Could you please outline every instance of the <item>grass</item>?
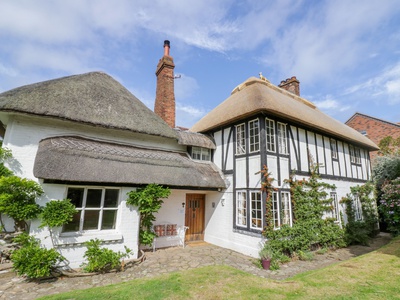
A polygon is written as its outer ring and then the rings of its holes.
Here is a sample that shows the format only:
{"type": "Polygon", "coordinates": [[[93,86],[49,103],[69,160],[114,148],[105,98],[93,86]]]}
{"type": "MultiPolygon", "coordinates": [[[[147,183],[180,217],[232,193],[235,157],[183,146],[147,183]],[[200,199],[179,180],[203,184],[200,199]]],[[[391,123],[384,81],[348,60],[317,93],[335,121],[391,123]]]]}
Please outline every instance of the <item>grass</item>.
{"type": "Polygon", "coordinates": [[[321,269],[303,273],[284,281],[276,281],[257,277],[227,266],[210,266],[182,272],[167,274],[158,277],[147,279],[139,279],[124,283],[97,288],[75,291],[60,295],[47,296],[39,299],[66,299],[117,299],[229,299],[400,299],[400,238],[396,238],[389,244],[374,252],[321,269]]]}

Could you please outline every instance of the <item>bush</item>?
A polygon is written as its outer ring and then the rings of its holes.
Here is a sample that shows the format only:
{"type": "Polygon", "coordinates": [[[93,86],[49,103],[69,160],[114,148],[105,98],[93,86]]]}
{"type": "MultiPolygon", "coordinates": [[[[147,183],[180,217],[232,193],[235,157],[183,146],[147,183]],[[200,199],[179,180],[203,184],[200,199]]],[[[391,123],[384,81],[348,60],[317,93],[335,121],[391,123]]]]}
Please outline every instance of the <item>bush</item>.
{"type": "Polygon", "coordinates": [[[51,276],[53,271],[55,270],[58,264],[65,259],[54,249],[49,249],[41,248],[39,242],[32,237],[26,234],[22,234],[17,237],[13,241],[19,243],[22,247],[14,251],[11,255],[11,260],[13,264],[13,268],[17,273],[20,276],[24,275],[30,278],[41,278],[51,276]]]}
{"type": "Polygon", "coordinates": [[[121,269],[121,264],[120,260],[125,257],[128,257],[131,250],[125,247],[125,253],[120,252],[116,252],[106,248],[100,248],[101,240],[97,239],[93,239],[85,243],[87,250],[83,256],[89,261],[81,265],[85,272],[100,272],[104,273],[113,269],[121,269]]]}
{"type": "Polygon", "coordinates": [[[383,186],[382,191],[383,192],[379,207],[379,211],[380,211],[384,220],[388,225],[387,230],[395,236],[400,235],[400,177],[396,179],[383,186]]]}
{"type": "Polygon", "coordinates": [[[68,198],[63,200],[53,200],[45,204],[47,205],[42,209],[41,217],[42,221],[40,227],[48,226],[49,228],[62,226],[68,222],[72,221],[74,215],[77,211],[74,205],[70,201],[68,198]]]}

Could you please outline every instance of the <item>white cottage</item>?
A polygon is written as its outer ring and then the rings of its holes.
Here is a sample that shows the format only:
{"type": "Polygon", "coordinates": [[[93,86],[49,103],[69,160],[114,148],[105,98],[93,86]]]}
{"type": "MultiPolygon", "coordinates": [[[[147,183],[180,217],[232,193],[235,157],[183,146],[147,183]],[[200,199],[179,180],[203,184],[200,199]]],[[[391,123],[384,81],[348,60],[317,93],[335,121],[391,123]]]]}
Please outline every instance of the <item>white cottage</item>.
{"type": "MultiPolygon", "coordinates": [[[[96,238],[102,239],[110,249],[123,251],[125,246],[133,250],[135,258],[138,254],[139,215],[136,208],[126,204],[127,192],[151,183],[158,183],[170,188],[172,192],[157,217],[157,225],[171,225],[172,230],[163,230],[165,236],[157,240],[158,247],[175,245],[180,242],[178,233],[185,225],[189,224],[188,239],[202,239],[204,234],[205,199],[215,202],[219,195],[218,191],[226,187],[221,173],[211,161],[194,161],[187,153],[187,143],[208,151],[215,147],[211,140],[199,134],[182,133],[171,128],[121,85],[108,75],[100,72],[94,72],[81,75],[71,76],[25,86],[0,94],[0,120],[5,129],[3,146],[11,149],[14,159],[10,167],[18,176],[38,181],[46,193],[39,201],[40,206],[53,199],[70,198],[79,211],[72,222],[55,230],[55,245],[70,262],[70,267],[77,267],[83,262],[84,242],[96,238]],[[191,214],[185,214],[185,209],[191,209],[191,214]]],[[[40,220],[32,220],[29,232],[39,238],[44,247],[53,247],[48,230],[39,228],[40,220]]],[[[13,230],[9,221],[5,229],[13,230]]]]}
{"type": "MultiPolygon", "coordinates": [[[[330,194],[335,200],[335,217],[343,210],[337,201],[351,191],[350,187],[367,181],[370,177],[370,163],[368,151],[377,149],[375,144],[354,130],[322,113],[311,102],[286,90],[299,93],[298,81],[293,78],[276,86],[264,79],[251,78],[234,89],[231,96],[214,109],[188,131],[175,128],[174,64],[169,52],[169,41],[164,42],[164,55],[157,65],[157,93],[154,113],[109,75],[98,72],[66,77],[21,87],[0,94],[0,120],[5,130],[3,146],[12,150],[14,159],[10,166],[16,175],[38,181],[46,193],[38,202],[42,205],[53,199],[71,198],[79,211],[71,223],[56,230],[55,245],[70,262],[71,267],[77,267],[83,262],[84,242],[94,238],[102,239],[109,248],[117,251],[129,247],[138,256],[139,215],[136,208],[126,205],[127,192],[151,183],[157,183],[170,188],[172,192],[157,215],[156,230],[161,236],[156,240],[156,247],[171,246],[181,242],[178,233],[188,227],[185,237],[186,241],[205,241],[255,257],[258,253],[264,225],[265,202],[260,192],[261,168],[266,164],[274,177],[277,191],[273,196],[277,227],[284,223],[291,224],[292,218],[289,188],[284,182],[294,169],[298,177],[308,177],[311,158],[319,165],[322,178],[338,188],[330,194]]],[[[52,247],[48,231],[39,227],[39,220],[32,220],[30,228],[31,233],[40,238],[44,246],[52,247]]],[[[13,226],[9,222],[6,229],[11,230],[13,226]]]]}

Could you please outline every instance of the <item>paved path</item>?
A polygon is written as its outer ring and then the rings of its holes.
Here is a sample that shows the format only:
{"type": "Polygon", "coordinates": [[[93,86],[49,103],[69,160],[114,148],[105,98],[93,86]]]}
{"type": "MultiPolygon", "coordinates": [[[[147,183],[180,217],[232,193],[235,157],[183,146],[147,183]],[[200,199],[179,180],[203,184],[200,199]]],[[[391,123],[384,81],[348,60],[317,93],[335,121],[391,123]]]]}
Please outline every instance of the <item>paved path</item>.
{"type": "Polygon", "coordinates": [[[354,246],[329,252],[323,255],[316,255],[314,261],[294,261],[284,265],[277,271],[262,270],[255,266],[254,259],[236,252],[205,243],[194,244],[190,245],[183,249],[178,247],[162,249],[159,249],[155,252],[146,252],[146,261],[127,269],[123,272],[75,278],[61,278],[54,280],[50,280],[39,283],[26,281],[24,278],[16,277],[15,272],[10,272],[0,273],[0,299],[35,299],[45,295],[61,293],[72,290],[83,289],[127,281],[137,278],[150,277],[172,272],[196,268],[201,266],[218,265],[228,265],[252,274],[263,277],[278,280],[284,279],[305,271],[320,268],[362,254],[372,251],[389,242],[391,236],[384,234],[380,234],[371,244],[369,247],[361,246],[354,246]]]}

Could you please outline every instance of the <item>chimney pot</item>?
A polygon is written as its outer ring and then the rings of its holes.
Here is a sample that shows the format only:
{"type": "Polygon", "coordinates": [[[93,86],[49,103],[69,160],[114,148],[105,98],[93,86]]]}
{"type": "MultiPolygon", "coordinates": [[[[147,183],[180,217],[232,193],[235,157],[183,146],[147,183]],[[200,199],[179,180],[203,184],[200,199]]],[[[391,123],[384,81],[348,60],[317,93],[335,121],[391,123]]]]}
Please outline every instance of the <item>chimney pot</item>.
{"type": "Polygon", "coordinates": [[[170,45],[170,41],[169,40],[165,40],[164,43],[164,56],[169,56],[170,45]]]}
{"type": "Polygon", "coordinates": [[[300,96],[300,83],[297,79],[296,76],[292,76],[291,78],[287,78],[286,80],[282,81],[281,82],[278,86],[281,88],[286,90],[296,95],[300,96]]]}

